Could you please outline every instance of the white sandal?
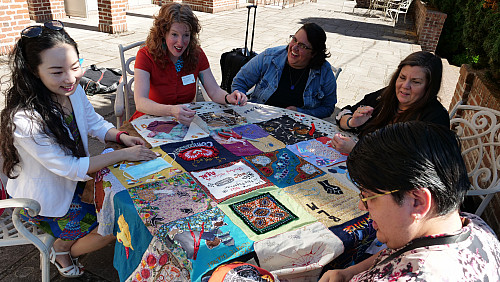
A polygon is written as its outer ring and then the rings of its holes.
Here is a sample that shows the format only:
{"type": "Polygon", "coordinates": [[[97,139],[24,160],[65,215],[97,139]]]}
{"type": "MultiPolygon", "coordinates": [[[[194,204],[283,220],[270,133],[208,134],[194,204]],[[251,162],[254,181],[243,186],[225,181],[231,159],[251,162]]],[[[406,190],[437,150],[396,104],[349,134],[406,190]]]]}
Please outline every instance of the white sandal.
{"type": "Polygon", "coordinates": [[[54,248],[52,246],[50,254],[50,259],[51,263],[55,265],[60,274],[64,277],[69,278],[74,278],[82,276],[85,272],[78,266],[80,265],[76,258],[76,263],[75,265],[75,261],[71,256],[69,251],[65,252],[56,252],[54,248]],[[63,268],[56,260],[56,256],[58,256],[59,255],[69,255],[70,258],[73,264],[69,266],[63,268]]]}

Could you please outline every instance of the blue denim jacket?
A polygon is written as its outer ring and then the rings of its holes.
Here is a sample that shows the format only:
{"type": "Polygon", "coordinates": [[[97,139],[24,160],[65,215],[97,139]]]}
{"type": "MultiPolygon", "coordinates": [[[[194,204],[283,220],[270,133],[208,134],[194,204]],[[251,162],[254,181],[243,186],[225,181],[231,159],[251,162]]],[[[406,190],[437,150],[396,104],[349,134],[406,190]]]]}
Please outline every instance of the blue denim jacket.
{"type": "MultiPolygon", "coordinates": [[[[251,95],[249,101],[257,103],[265,104],[278,87],[280,78],[287,59],[287,46],[280,46],[267,49],[257,56],[253,58],[246,64],[242,67],[235,77],[232,84],[232,91],[237,90],[246,93],[249,89],[255,85],[255,89],[251,95]]],[[[337,100],[336,89],[336,80],[329,63],[325,61],[320,69],[311,69],[309,75],[303,95],[304,99],[304,107],[297,109],[299,112],[321,118],[329,117],[334,111],[337,100]]]]}

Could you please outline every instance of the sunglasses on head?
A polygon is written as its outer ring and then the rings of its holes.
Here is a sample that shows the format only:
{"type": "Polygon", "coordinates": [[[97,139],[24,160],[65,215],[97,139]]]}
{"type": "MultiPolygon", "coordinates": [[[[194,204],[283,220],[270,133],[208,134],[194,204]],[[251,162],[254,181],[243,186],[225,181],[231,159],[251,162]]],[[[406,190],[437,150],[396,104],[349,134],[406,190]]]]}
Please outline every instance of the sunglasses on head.
{"type": "Polygon", "coordinates": [[[21,36],[29,38],[33,38],[37,37],[41,35],[43,30],[43,27],[53,30],[57,31],[61,30],[65,27],[64,26],[62,22],[58,20],[53,20],[45,22],[43,26],[39,25],[36,25],[30,26],[26,28],[21,31],[21,36]]]}

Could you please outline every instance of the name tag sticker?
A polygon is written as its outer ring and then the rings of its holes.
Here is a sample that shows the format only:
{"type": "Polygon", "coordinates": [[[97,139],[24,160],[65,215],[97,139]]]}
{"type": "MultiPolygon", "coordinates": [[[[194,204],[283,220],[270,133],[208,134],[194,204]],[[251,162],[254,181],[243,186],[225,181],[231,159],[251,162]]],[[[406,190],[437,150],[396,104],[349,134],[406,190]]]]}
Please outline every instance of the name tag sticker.
{"type": "Polygon", "coordinates": [[[195,79],[194,74],[190,74],[182,77],[183,85],[187,85],[193,83],[195,83],[195,79]]]}

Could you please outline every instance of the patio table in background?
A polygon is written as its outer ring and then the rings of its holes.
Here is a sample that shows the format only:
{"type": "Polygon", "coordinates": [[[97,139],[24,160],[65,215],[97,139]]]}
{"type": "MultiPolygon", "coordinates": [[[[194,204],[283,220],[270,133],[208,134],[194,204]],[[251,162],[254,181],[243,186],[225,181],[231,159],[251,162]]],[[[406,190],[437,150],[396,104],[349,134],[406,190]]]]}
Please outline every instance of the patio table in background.
{"type": "MultiPolygon", "coordinates": [[[[235,259],[246,260],[255,257],[263,268],[291,281],[316,281],[323,266],[340,256],[346,262],[367,248],[374,236],[366,215],[358,209],[357,190],[348,178],[344,157],[327,145],[330,138],[339,131],[336,125],[296,112],[263,105],[250,103],[244,107],[224,106],[211,102],[198,102],[190,106],[197,111],[195,130],[189,129],[186,139],[200,138],[186,141],[168,142],[153,138],[158,132],[145,136],[152,143],[162,142],[163,146],[152,148],[162,155],[158,163],[148,167],[153,173],[139,179],[131,179],[127,173],[135,164],[123,162],[102,170],[96,178],[96,200],[98,204],[99,232],[104,235],[113,232],[117,236],[114,264],[122,281],[199,281],[203,275],[221,264],[235,259]],[[243,138],[227,138],[216,133],[223,128],[238,133],[243,138]],[[206,159],[216,163],[205,163],[206,159]]],[[[167,121],[153,124],[146,116],[142,121],[125,124],[121,129],[135,135],[138,131],[160,125],[171,129],[178,125],[167,121]]]]}

